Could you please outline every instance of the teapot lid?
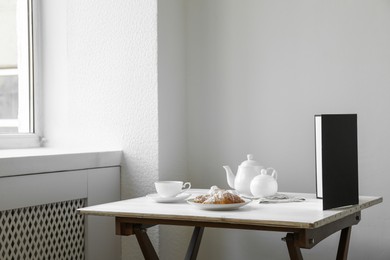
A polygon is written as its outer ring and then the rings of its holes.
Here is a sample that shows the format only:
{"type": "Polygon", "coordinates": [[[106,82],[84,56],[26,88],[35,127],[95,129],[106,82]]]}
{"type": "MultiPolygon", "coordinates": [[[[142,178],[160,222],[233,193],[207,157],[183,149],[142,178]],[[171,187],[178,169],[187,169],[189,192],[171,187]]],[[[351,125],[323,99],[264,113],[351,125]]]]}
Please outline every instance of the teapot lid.
{"type": "Polygon", "coordinates": [[[240,166],[247,167],[261,166],[257,161],[253,160],[253,154],[248,154],[247,156],[247,160],[242,162],[240,165],[240,166]]]}

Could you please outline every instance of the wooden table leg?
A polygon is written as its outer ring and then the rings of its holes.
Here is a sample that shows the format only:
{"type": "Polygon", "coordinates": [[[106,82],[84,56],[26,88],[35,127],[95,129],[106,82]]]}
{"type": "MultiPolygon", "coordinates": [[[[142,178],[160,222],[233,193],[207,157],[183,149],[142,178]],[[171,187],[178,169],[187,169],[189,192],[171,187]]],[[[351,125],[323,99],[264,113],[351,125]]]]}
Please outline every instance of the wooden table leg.
{"type": "MultiPolygon", "coordinates": [[[[350,240],[352,226],[349,226],[342,229],[341,232],[339,243],[336,260],[347,260],[350,240]]],[[[292,233],[288,233],[286,237],[282,240],[286,241],[290,258],[290,259],[297,260],[303,260],[299,244],[298,243],[299,238],[299,234],[292,233]]]]}
{"type": "Polygon", "coordinates": [[[288,249],[289,255],[291,260],[303,260],[303,259],[300,248],[297,244],[295,238],[295,234],[293,233],[288,233],[285,239],[288,249]]]}
{"type": "Polygon", "coordinates": [[[145,259],[148,260],[157,260],[159,259],[157,254],[146,232],[146,229],[138,226],[133,226],[133,231],[136,236],[137,240],[142,252],[145,259]]]}
{"type": "Polygon", "coordinates": [[[202,237],[204,231],[204,227],[198,227],[198,226],[194,228],[194,229],[190,243],[186,253],[185,260],[195,260],[197,257],[202,237]]]}
{"type": "Polygon", "coordinates": [[[348,255],[349,245],[351,233],[352,226],[348,227],[347,227],[341,230],[341,232],[336,260],[347,260],[348,255]]]}

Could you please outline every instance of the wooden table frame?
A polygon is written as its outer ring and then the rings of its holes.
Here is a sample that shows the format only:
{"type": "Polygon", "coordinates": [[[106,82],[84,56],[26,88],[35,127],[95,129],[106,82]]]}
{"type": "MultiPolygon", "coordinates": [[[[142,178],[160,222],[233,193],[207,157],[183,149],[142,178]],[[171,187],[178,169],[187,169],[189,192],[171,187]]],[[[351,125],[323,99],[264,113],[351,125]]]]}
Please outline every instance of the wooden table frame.
{"type": "MultiPolygon", "coordinates": [[[[252,202],[237,210],[231,211],[211,211],[199,209],[184,202],[169,204],[157,203],[146,197],[142,197],[82,208],[78,210],[81,214],[115,217],[116,234],[123,236],[135,235],[145,259],[156,260],[158,256],[147,234],[147,228],[157,225],[190,226],[195,228],[185,257],[186,260],[193,260],[197,257],[203,234],[205,228],[219,228],[283,232],[286,236],[281,239],[286,242],[290,259],[297,260],[303,260],[301,249],[310,249],[332,234],[341,231],[337,253],[337,260],[347,260],[352,227],[361,221],[361,211],[382,202],[384,198],[380,197],[359,196],[359,204],[337,209],[322,211],[322,200],[316,198],[314,194],[285,193],[292,197],[299,196],[306,198],[305,202],[272,204],[261,204],[252,202]]],[[[203,194],[208,190],[191,190],[192,196],[203,194]]]]}
{"type": "Polygon", "coordinates": [[[205,227],[217,228],[240,229],[287,232],[287,236],[281,239],[286,242],[290,258],[293,260],[303,260],[301,248],[309,249],[315,246],[321,241],[336,232],[341,231],[336,260],[347,260],[349,244],[352,226],[358,224],[361,218],[361,212],[359,211],[338,220],[314,229],[300,228],[289,228],[268,226],[248,225],[208,222],[168,220],[166,219],[148,219],[125,217],[115,217],[116,227],[116,234],[124,236],[135,235],[145,259],[150,260],[157,260],[158,256],[146,232],[147,228],[157,225],[169,225],[194,226],[192,237],[186,253],[185,260],[192,260],[196,259],[200,245],[204,229],[205,227]]]}

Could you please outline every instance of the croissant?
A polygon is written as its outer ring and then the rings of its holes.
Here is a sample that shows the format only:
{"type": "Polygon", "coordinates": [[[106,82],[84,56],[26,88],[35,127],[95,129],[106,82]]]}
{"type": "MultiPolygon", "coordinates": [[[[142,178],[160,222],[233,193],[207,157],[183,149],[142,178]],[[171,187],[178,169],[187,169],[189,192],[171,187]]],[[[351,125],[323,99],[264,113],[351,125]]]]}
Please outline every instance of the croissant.
{"type": "Polygon", "coordinates": [[[245,202],[240,196],[235,194],[228,190],[221,189],[216,186],[212,186],[208,193],[209,194],[206,194],[200,195],[194,198],[194,202],[198,203],[207,204],[224,204],[241,203],[245,202]]]}

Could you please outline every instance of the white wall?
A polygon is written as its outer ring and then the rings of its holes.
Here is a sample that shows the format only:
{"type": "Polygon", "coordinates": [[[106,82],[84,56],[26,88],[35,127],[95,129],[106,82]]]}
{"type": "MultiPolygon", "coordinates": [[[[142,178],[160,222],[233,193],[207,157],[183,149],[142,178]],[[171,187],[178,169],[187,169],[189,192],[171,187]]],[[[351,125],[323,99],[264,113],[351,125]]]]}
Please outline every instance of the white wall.
{"type": "MultiPolygon", "coordinates": [[[[159,129],[159,178],[162,180],[175,180],[188,181],[189,177],[187,173],[187,124],[186,73],[186,43],[185,39],[186,31],[186,5],[184,0],[165,0],[163,1],[158,1],[158,103],[159,129]]],[[[160,242],[159,255],[161,259],[183,259],[191,236],[192,228],[184,227],[160,226],[160,242]]]]}
{"type": "MultiPolygon", "coordinates": [[[[214,184],[227,188],[223,165],[228,164],[235,169],[244,160],[247,153],[253,153],[256,159],[265,166],[272,166],[278,170],[280,191],[315,192],[314,171],[314,143],[313,116],[317,113],[358,113],[360,194],[385,196],[384,204],[364,211],[361,223],[353,229],[350,250],[350,259],[390,259],[390,250],[386,242],[390,240],[390,235],[384,231],[390,228],[390,212],[386,198],[390,193],[387,187],[389,182],[387,161],[390,155],[390,105],[388,101],[390,97],[390,6],[389,1],[249,1],[219,0],[188,0],[188,64],[188,109],[189,125],[188,163],[190,177],[194,186],[207,188],[214,184]]],[[[287,259],[287,248],[280,238],[285,234],[242,231],[206,230],[198,259],[287,259]]],[[[309,259],[325,259],[334,258],[338,234],[303,254],[309,259]]]]}
{"type": "MultiPolygon", "coordinates": [[[[85,145],[118,146],[124,149],[122,173],[122,198],[137,196],[153,191],[153,179],[189,178],[195,188],[207,188],[214,184],[227,188],[222,164],[229,164],[235,168],[250,151],[266,166],[278,168],[280,189],[284,191],[301,191],[314,192],[314,158],[313,115],[317,113],[359,113],[359,147],[360,191],[361,195],[390,195],[385,186],[388,181],[385,162],[389,155],[389,118],[386,113],[390,108],[386,102],[389,96],[390,70],[389,5],[387,1],[257,1],[207,0],[159,1],[159,9],[167,20],[159,20],[159,64],[157,68],[157,0],[109,1],[43,0],[43,70],[45,135],[49,146],[85,145]],[[186,25],[179,23],[185,19],[180,12],[185,7],[186,25]],[[187,154],[183,144],[187,132],[187,154]],[[179,87],[187,81],[186,91],[179,87]],[[183,124],[186,110],[188,125],[183,124]]],[[[287,259],[287,247],[280,240],[283,234],[228,230],[205,230],[199,259],[279,259],[287,259]]],[[[390,220],[386,198],[384,204],[363,212],[362,222],[353,229],[350,251],[351,259],[389,259],[390,253],[386,244],[390,220]]],[[[336,244],[337,235],[304,254],[307,258],[328,259],[336,244]]],[[[123,241],[123,259],[142,259],[132,237],[123,241]]],[[[182,255],[187,230],[180,230],[183,241],[161,252],[164,258],[169,259],[168,254],[182,255]]],[[[173,237],[170,229],[161,236],[173,237]]]]}
{"type": "MultiPolygon", "coordinates": [[[[157,65],[157,0],[83,1],[42,0],[42,35],[43,65],[42,80],[44,91],[44,134],[48,140],[47,145],[53,147],[96,146],[101,148],[116,147],[123,149],[123,158],[121,168],[121,188],[122,198],[126,198],[145,195],[154,191],[153,182],[158,179],[158,120],[157,65]]],[[[123,259],[143,259],[134,236],[122,240],[123,259]]],[[[158,237],[157,230],[151,230],[151,237],[158,247],[158,237]]]]}

